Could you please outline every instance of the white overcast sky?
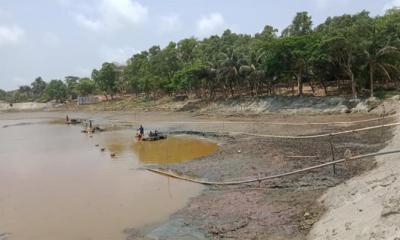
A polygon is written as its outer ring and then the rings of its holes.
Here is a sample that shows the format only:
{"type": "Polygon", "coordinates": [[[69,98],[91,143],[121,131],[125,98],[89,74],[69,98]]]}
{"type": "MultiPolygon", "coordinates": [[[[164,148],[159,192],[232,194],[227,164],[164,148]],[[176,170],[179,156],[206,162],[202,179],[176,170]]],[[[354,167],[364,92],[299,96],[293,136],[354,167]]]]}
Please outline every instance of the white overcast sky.
{"type": "Polygon", "coordinates": [[[291,22],[296,12],[307,11],[312,15],[315,24],[321,23],[329,16],[360,12],[365,9],[373,15],[383,14],[385,9],[395,6],[400,6],[400,0],[239,0],[0,0],[0,88],[10,90],[24,84],[30,84],[37,76],[41,76],[47,81],[53,79],[63,79],[65,75],[89,76],[93,68],[98,68],[104,61],[114,61],[123,63],[136,52],[144,50],[154,45],[164,46],[170,41],[177,41],[183,38],[193,36],[201,38],[220,33],[227,28],[237,32],[253,34],[260,31],[267,23],[281,30],[291,22]]]}

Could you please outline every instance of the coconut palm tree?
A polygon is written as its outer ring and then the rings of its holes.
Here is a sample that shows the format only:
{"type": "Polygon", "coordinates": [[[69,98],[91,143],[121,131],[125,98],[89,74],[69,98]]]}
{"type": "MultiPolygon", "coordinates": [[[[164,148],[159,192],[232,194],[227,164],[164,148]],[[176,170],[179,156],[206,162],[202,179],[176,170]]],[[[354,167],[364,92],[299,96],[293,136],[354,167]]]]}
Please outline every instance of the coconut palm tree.
{"type": "Polygon", "coordinates": [[[221,53],[219,59],[217,73],[217,79],[222,80],[223,84],[225,90],[229,90],[232,97],[234,96],[234,87],[236,84],[240,66],[240,60],[232,50],[230,53],[221,53]]]}
{"type": "Polygon", "coordinates": [[[266,77],[266,74],[261,65],[261,59],[265,56],[265,52],[259,51],[255,51],[250,54],[250,56],[241,60],[241,65],[239,68],[239,73],[247,83],[249,91],[250,92],[252,96],[257,96],[262,88],[266,77]]]}
{"type": "Polygon", "coordinates": [[[369,69],[370,92],[370,96],[373,97],[374,95],[374,73],[381,72],[387,79],[391,81],[391,77],[390,72],[393,70],[398,71],[396,65],[390,63],[390,58],[400,53],[399,49],[395,47],[391,46],[386,46],[381,48],[373,48],[372,46],[370,51],[366,50],[364,51],[366,58],[366,65],[363,67],[369,69]]]}

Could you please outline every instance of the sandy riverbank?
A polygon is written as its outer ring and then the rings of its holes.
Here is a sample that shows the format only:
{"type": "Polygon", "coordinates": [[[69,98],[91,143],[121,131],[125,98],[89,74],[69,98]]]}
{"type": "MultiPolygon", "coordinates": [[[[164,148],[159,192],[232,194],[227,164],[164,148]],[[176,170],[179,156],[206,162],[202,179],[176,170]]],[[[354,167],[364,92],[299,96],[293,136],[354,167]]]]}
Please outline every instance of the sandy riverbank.
{"type": "Polygon", "coordinates": [[[44,111],[55,110],[61,107],[63,107],[63,104],[47,103],[29,102],[17,103],[9,104],[11,103],[1,102],[0,100],[0,112],[4,112],[27,111],[44,111]]]}

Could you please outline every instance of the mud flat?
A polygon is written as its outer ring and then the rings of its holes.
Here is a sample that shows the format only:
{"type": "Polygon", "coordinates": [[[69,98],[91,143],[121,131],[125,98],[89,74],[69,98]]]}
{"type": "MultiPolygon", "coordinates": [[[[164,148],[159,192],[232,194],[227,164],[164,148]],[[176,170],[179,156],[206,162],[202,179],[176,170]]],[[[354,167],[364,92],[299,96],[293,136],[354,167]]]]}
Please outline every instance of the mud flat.
{"type": "MultiPolygon", "coordinates": [[[[215,186],[207,187],[199,196],[192,198],[187,206],[171,216],[170,220],[162,224],[132,231],[129,239],[280,239],[306,239],[310,230],[325,211],[325,206],[317,201],[327,189],[338,185],[375,167],[376,163],[373,158],[359,162],[354,162],[348,165],[340,164],[336,166],[336,175],[331,167],[316,170],[309,173],[265,182],[260,185],[254,184],[221,187],[215,186]]],[[[279,125],[285,122],[300,123],[312,123],[324,121],[351,121],[377,117],[372,115],[310,115],[295,115],[292,120],[288,115],[268,115],[252,119],[257,122],[262,120],[281,123],[279,124],[227,124],[210,127],[205,124],[194,126],[197,131],[182,133],[199,135],[202,129],[206,132],[213,128],[218,134],[206,133],[201,137],[209,138],[219,143],[220,149],[210,156],[181,164],[170,164],[155,167],[173,171],[190,177],[205,179],[212,181],[224,181],[246,179],[250,177],[265,176],[286,172],[331,161],[332,157],[329,138],[311,139],[279,139],[227,134],[231,131],[239,130],[255,133],[290,135],[305,135],[334,132],[382,124],[383,121],[359,123],[355,125],[337,125],[333,124],[321,125],[279,125]]],[[[332,140],[336,159],[343,158],[345,150],[350,149],[353,155],[376,152],[384,148],[392,137],[392,128],[380,128],[375,130],[336,136],[332,140]]],[[[386,123],[396,121],[387,118],[386,123]]],[[[250,120],[243,117],[241,120],[250,120]]]]}

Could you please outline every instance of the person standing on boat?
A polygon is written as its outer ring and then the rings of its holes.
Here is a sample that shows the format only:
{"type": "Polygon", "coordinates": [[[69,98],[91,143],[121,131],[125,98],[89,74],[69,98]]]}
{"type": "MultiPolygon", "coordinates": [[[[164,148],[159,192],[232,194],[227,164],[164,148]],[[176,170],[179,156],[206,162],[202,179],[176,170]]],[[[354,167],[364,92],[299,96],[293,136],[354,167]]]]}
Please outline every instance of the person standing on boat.
{"type": "Polygon", "coordinates": [[[144,129],[142,125],[140,125],[140,127],[138,129],[140,135],[143,136],[144,134],[144,129]]]}

